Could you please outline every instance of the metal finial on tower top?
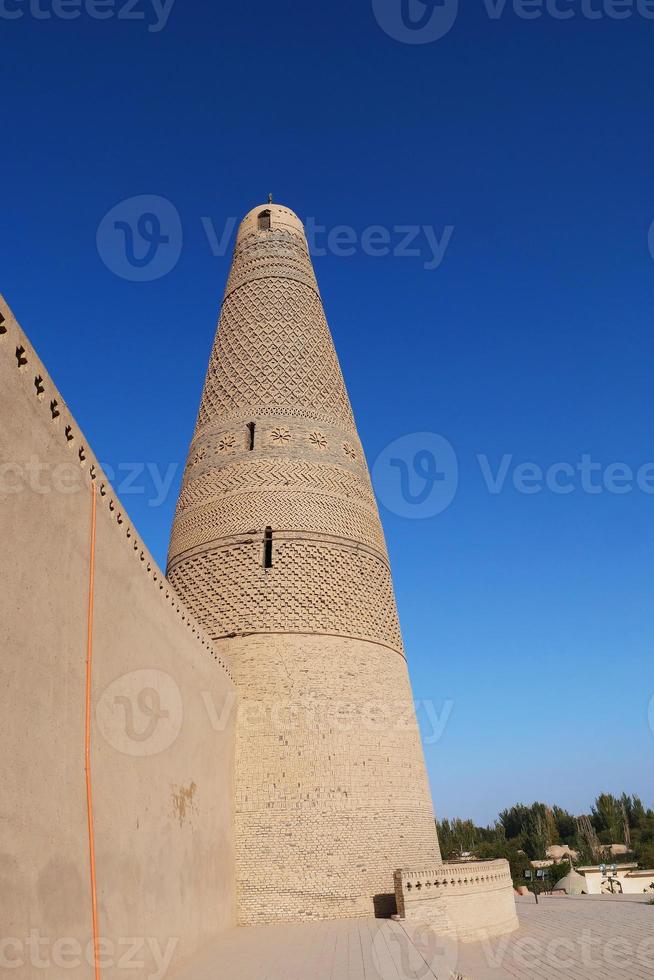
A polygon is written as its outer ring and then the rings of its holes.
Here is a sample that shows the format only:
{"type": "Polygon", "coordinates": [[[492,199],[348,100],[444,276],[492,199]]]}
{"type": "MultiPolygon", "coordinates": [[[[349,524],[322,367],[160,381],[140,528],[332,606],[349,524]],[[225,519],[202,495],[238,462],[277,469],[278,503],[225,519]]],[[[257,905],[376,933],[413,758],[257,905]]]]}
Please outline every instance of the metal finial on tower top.
{"type": "Polygon", "coordinates": [[[271,204],[273,203],[273,197],[272,193],[269,193],[268,198],[268,203],[271,204]]]}

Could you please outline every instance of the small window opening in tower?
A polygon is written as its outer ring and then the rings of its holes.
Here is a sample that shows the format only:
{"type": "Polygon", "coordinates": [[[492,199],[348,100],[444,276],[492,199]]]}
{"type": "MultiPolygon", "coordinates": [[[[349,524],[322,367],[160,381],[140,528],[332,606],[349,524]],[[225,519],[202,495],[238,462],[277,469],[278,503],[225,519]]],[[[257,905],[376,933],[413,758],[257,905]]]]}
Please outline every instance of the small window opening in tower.
{"type": "Polygon", "coordinates": [[[258,231],[266,231],[271,229],[271,214],[270,210],[263,210],[258,216],[258,231]]]}
{"type": "Polygon", "coordinates": [[[272,558],[273,540],[272,529],[269,525],[265,530],[264,537],[264,568],[271,568],[273,563],[272,558]]]}
{"type": "Polygon", "coordinates": [[[249,451],[253,451],[255,446],[255,422],[249,422],[247,426],[249,434],[249,451]]]}

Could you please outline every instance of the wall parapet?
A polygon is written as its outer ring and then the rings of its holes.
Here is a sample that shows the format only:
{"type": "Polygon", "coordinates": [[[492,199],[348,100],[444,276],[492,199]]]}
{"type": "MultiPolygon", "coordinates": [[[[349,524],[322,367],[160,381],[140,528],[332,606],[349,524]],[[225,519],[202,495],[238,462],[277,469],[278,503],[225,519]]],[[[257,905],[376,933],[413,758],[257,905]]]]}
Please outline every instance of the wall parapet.
{"type": "Polygon", "coordinates": [[[501,935],[514,930],[518,925],[509,863],[503,859],[498,860],[441,865],[424,870],[412,869],[398,869],[394,875],[396,901],[399,918],[431,924],[437,932],[455,936],[462,941],[474,941],[483,936],[501,935]]]}

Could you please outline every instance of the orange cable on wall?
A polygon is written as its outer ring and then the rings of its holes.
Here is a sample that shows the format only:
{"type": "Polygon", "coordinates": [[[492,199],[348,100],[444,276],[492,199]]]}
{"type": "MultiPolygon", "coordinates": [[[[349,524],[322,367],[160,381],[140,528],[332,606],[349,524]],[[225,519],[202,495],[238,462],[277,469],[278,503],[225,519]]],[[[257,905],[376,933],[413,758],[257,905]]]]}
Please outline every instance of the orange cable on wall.
{"type": "Polygon", "coordinates": [[[97,501],[95,484],[91,483],[92,502],[91,513],[89,582],[87,628],[86,685],[85,737],[85,765],[90,868],[95,980],[100,980],[98,922],[93,811],[91,765],[91,711],[92,689],[92,669],[94,590],[95,555],[96,537],[96,517],[97,501]]]}

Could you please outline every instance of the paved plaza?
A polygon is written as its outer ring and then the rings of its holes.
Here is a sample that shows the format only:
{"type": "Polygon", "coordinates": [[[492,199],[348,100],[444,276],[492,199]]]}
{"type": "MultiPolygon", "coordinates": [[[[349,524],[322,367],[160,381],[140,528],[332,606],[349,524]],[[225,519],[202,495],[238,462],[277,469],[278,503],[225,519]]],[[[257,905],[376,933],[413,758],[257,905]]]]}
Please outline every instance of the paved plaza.
{"type": "Polygon", "coordinates": [[[245,927],[230,931],[200,957],[179,980],[293,980],[450,980],[454,977],[469,980],[504,980],[510,978],[561,980],[643,980],[654,977],[654,907],[639,896],[586,896],[577,898],[542,897],[537,906],[531,896],[517,899],[520,927],[514,934],[485,943],[459,945],[439,942],[424,929],[416,929],[391,920],[367,918],[245,927]]]}

